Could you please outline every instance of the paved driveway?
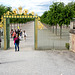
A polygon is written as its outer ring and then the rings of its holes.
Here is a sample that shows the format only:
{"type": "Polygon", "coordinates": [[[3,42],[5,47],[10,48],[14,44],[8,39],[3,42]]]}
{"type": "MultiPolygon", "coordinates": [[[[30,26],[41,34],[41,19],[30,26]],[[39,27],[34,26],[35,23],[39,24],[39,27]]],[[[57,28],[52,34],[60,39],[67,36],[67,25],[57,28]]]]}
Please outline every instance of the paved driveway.
{"type": "Polygon", "coordinates": [[[0,75],[75,75],[75,53],[72,52],[67,50],[40,50],[36,51],[38,50],[33,50],[34,42],[33,38],[34,39],[33,35],[34,35],[33,31],[31,31],[29,30],[35,27],[30,25],[33,24],[31,25],[35,25],[33,23],[35,22],[31,22],[31,24],[27,23],[29,24],[24,24],[27,26],[24,26],[29,28],[30,29],[26,30],[28,28],[24,28],[26,31],[28,35],[27,40],[25,41],[21,41],[20,46],[20,50],[19,52],[15,52],[14,49],[14,45],[12,40],[11,43],[12,48],[9,50],[0,50],[0,75]]]}
{"type": "Polygon", "coordinates": [[[0,51],[0,75],[75,75],[75,53],[72,52],[67,50],[61,50],[63,51],[55,50],[48,50],[44,51],[28,50],[23,50],[18,52],[14,52],[14,50],[9,50],[7,51],[0,51]]]}

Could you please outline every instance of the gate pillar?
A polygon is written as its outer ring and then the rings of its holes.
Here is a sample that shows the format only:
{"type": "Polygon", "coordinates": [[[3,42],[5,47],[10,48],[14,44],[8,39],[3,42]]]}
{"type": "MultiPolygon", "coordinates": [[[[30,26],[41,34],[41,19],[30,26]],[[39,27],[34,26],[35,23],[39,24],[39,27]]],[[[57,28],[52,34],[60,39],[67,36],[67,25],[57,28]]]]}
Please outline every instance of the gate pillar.
{"type": "Polygon", "coordinates": [[[35,45],[34,46],[36,51],[37,47],[37,30],[38,24],[38,20],[39,19],[35,18],[35,22],[34,31],[35,34],[34,35],[35,38],[34,43],[35,45]]]}
{"type": "Polygon", "coordinates": [[[7,48],[7,44],[6,35],[6,18],[4,18],[4,50],[8,49],[7,48]]]}
{"type": "Polygon", "coordinates": [[[10,25],[9,27],[10,22],[8,18],[4,18],[4,50],[8,49],[10,46],[10,25]]]}
{"type": "Polygon", "coordinates": [[[10,48],[10,24],[9,26],[10,22],[10,19],[8,17],[6,20],[6,30],[7,42],[7,49],[10,48]]]}

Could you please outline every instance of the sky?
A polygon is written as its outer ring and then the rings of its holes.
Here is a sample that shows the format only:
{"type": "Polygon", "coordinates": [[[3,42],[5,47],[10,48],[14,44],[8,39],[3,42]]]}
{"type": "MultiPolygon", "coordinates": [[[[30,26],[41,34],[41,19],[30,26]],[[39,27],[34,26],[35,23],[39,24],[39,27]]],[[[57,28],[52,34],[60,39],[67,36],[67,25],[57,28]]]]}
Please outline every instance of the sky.
{"type": "Polygon", "coordinates": [[[28,11],[29,13],[33,11],[36,15],[37,13],[39,17],[40,16],[45,12],[43,11],[48,11],[49,10],[49,6],[52,5],[53,2],[64,2],[66,4],[70,2],[75,1],[75,0],[0,0],[0,4],[2,4],[6,6],[11,6],[12,8],[12,10],[16,8],[17,10],[20,5],[23,9],[24,11],[24,9],[28,9],[28,11]]]}

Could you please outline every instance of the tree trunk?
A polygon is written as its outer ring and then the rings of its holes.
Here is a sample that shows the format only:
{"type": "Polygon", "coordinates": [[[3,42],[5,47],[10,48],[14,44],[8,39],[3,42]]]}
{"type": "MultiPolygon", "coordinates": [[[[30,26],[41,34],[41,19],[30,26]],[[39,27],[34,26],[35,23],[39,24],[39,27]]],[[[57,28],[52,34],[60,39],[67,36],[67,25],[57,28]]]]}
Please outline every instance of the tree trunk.
{"type": "Polygon", "coordinates": [[[15,28],[15,22],[14,24],[14,30],[15,28]]]}
{"type": "Polygon", "coordinates": [[[62,37],[62,24],[60,27],[60,40],[62,37]]]}
{"type": "Polygon", "coordinates": [[[66,30],[69,26],[70,25],[66,25],[66,30]]]}
{"type": "Polygon", "coordinates": [[[20,24],[20,30],[21,28],[21,22],[20,24]]]}
{"type": "Polygon", "coordinates": [[[55,33],[57,36],[57,26],[56,24],[56,29],[55,33]]]}
{"type": "Polygon", "coordinates": [[[21,24],[21,28],[22,30],[23,23],[21,24]]]}
{"type": "Polygon", "coordinates": [[[50,27],[50,32],[51,30],[51,25],[50,27]]]}
{"type": "Polygon", "coordinates": [[[12,28],[12,22],[11,24],[11,30],[12,28]]]}
{"type": "Polygon", "coordinates": [[[17,30],[18,28],[18,22],[17,24],[17,30]]]}
{"type": "Polygon", "coordinates": [[[53,34],[54,32],[54,24],[53,26],[53,34]]]}
{"type": "Polygon", "coordinates": [[[20,30],[21,28],[21,22],[20,24],[20,30]]]}

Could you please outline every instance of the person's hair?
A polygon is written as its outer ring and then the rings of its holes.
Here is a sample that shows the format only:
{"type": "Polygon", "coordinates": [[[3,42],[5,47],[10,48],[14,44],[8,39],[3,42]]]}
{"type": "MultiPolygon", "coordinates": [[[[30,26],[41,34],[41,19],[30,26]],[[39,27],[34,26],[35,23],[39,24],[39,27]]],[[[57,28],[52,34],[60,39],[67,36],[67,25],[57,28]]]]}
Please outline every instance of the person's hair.
{"type": "Polygon", "coordinates": [[[13,37],[16,38],[16,36],[13,37]]]}
{"type": "Polygon", "coordinates": [[[24,32],[25,34],[25,29],[24,32]]]}
{"type": "Polygon", "coordinates": [[[19,29],[18,30],[19,32],[19,29]]]}

